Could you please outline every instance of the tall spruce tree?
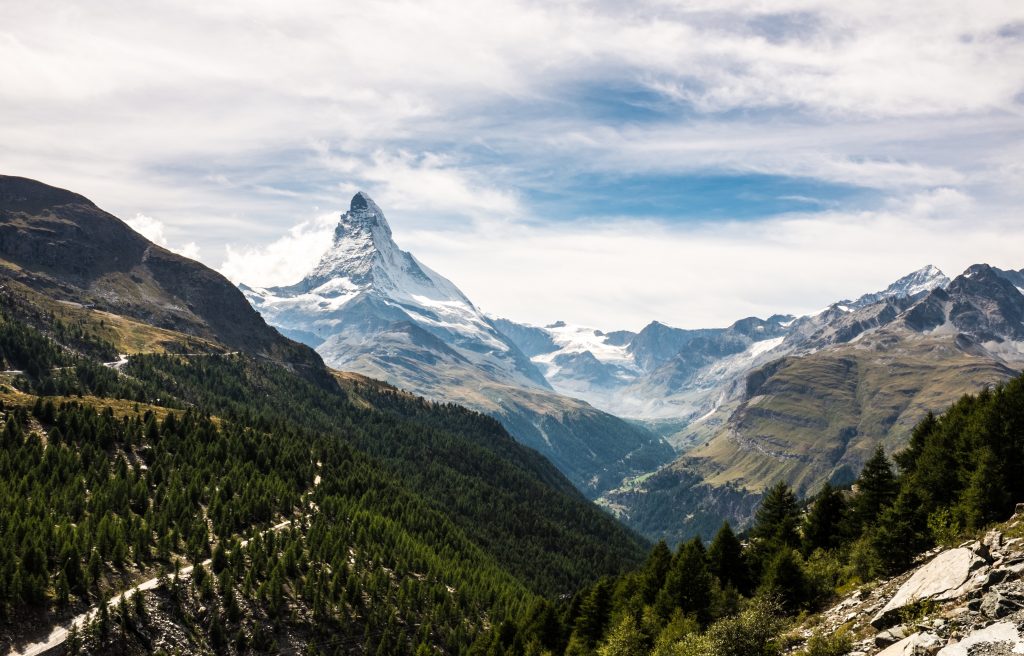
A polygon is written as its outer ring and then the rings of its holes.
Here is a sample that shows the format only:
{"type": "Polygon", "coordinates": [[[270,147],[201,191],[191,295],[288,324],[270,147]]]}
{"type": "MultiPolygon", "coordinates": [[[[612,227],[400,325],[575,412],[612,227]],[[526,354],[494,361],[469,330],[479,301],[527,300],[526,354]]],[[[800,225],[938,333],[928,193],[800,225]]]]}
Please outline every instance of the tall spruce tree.
{"type": "Polygon", "coordinates": [[[755,523],[750,533],[751,538],[767,543],[794,548],[798,547],[800,542],[798,531],[800,514],[798,501],[792,490],[785,481],[779,481],[767,491],[755,516],[755,523]]]}
{"type": "Polygon", "coordinates": [[[726,520],[716,534],[708,549],[708,557],[709,571],[716,577],[723,588],[729,586],[744,594],[749,593],[750,584],[747,564],[743,556],[742,545],[731,528],[730,524],[726,520]]]}
{"type": "Polygon", "coordinates": [[[712,578],[707,566],[707,554],[699,537],[680,545],[665,580],[664,586],[658,595],[657,604],[658,615],[666,621],[677,607],[685,614],[693,616],[703,627],[711,620],[710,610],[712,589],[712,578]]]}
{"type": "Polygon", "coordinates": [[[802,549],[805,554],[813,553],[817,549],[832,549],[838,547],[844,537],[842,529],[846,512],[846,503],[841,493],[827,482],[817,496],[805,520],[802,533],[803,543],[802,549]]]}
{"type": "Polygon", "coordinates": [[[880,444],[872,456],[865,464],[860,476],[856,482],[857,492],[852,504],[853,518],[856,528],[861,529],[875,522],[883,509],[889,506],[895,501],[899,488],[892,466],[880,444]]]}

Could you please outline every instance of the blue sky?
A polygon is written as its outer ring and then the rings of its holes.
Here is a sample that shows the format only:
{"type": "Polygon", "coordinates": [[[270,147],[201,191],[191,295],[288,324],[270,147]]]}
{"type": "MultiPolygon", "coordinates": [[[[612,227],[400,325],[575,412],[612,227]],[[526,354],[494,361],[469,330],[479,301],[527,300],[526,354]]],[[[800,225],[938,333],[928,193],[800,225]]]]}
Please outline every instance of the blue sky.
{"type": "Polygon", "coordinates": [[[639,327],[653,319],[681,326],[724,325],[743,315],[812,311],[831,301],[883,287],[897,276],[932,262],[952,275],[976,260],[1020,269],[1024,242],[1024,4],[1009,0],[950,1],[722,0],[539,3],[519,0],[383,2],[263,1],[79,3],[17,0],[0,4],[0,170],[80,191],[168,247],[198,258],[237,281],[262,284],[292,283],[315,261],[352,193],[366,189],[387,213],[399,244],[452,280],[486,311],[537,324],[562,319],[609,329],[639,327]]]}

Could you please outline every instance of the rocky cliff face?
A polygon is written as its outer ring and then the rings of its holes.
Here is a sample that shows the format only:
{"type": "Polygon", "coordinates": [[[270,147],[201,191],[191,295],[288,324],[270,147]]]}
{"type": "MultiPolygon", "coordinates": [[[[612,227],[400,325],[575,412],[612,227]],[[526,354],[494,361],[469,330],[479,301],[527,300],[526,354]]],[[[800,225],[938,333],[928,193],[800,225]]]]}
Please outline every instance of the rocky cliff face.
{"type": "MultiPolygon", "coordinates": [[[[922,555],[916,568],[900,576],[860,588],[798,629],[797,636],[806,641],[815,631],[828,634],[844,631],[856,640],[851,656],[999,656],[1024,653],[1024,526],[1024,504],[1018,504],[1017,513],[1006,523],[988,532],[983,539],[965,543],[955,548],[936,549],[922,555]]],[[[793,652],[801,646],[798,640],[793,652]]]]}

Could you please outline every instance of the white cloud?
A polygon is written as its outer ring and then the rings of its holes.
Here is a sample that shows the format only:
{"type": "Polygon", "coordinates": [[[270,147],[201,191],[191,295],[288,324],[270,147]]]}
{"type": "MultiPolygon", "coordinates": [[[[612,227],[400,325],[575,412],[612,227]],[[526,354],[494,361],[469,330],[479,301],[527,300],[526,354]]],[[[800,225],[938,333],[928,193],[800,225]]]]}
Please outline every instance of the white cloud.
{"type": "Polygon", "coordinates": [[[744,316],[810,312],[829,303],[883,288],[898,277],[932,262],[952,276],[978,261],[1008,268],[1024,267],[1018,244],[1024,243],[1024,225],[1012,215],[1003,218],[960,213],[964,200],[938,192],[927,200],[909,201],[907,207],[860,213],[795,214],[764,221],[681,227],[651,221],[529,226],[494,223],[455,236],[423,231],[397,237],[423,261],[453,280],[472,300],[491,313],[540,325],[561,319],[605,329],[637,329],[654,319],[682,327],[724,326],[744,316]]]}
{"type": "Polygon", "coordinates": [[[169,245],[166,235],[166,226],[162,221],[138,212],[134,218],[124,220],[131,228],[152,242],[187,258],[198,260],[201,250],[194,240],[177,247],[169,245]]]}
{"type": "Polygon", "coordinates": [[[158,220],[140,213],[137,213],[134,218],[125,221],[131,228],[149,240],[161,246],[166,247],[167,243],[164,224],[158,220]]]}
{"type": "Polygon", "coordinates": [[[190,259],[197,260],[200,258],[200,247],[193,241],[187,243],[176,249],[172,249],[176,253],[190,259]]]}
{"type": "Polygon", "coordinates": [[[159,241],[206,260],[239,281],[294,282],[323,248],[337,213],[288,230],[298,220],[344,204],[352,190],[366,188],[388,212],[401,242],[495,311],[543,321],[554,311],[605,326],[657,316],[685,325],[727,319],[763,294],[765,311],[857,293],[901,272],[912,259],[956,268],[967,260],[1003,258],[1018,228],[1003,219],[1023,199],[1024,39],[1008,26],[1024,21],[1024,4],[1013,0],[910,0],[650,0],[632,3],[420,0],[331,2],[327,0],[136,3],[122,0],[100,3],[0,2],[0,171],[33,177],[83,193],[159,241]],[[684,226],[605,219],[583,222],[563,188],[577,175],[598,174],[612,190],[622,178],[709,172],[791,176],[873,189],[890,200],[868,214],[851,205],[822,204],[830,211],[744,223],[684,226]],[[535,197],[558,199],[558,221],[536,214],[535,197]],[[829,269],[820,276],[806,276],[814,266],[829,269]]]}
{"type": "Polygon", "coordinates": [[[435,213],[460,214],[466,216],[508,216],[520,214],[522,210],[518,198],[510,191],[491,186],[470,171],[460,168],[447,158],[428,151],[418,156],[403,150],[393,153],[376,150],[368,160],[324,157],[326,167],[334,167],[350,181],[343,184],[345,191],[354,193],[366,186],[378,202],[394,210],[414,210],[420,214],[435,213]]]}
{"type": "MultiPolygon", "coordinates": [[[[744,316],[810,312],[834,301],[881,289],[897,278],[931,262],[952,276],[978,261],[1013,269],[1024,266],[1018,245],[1024,242],[1024,225],[1013,215],[978,206],[972,198],[950,188],[936,188],[895,200],[879,211],[796,213],[762,221],[679,225],[653,220],[622,219],[558,223],[479,219],[458,232],[418,228],[412,219],[394,233],[399,245],[458,285],[478,306],[493,314],[541,325],[561,319],[605,329],[638,329],[653,319],[681,327],[724,326],[744,316]]],[[[234,281],[265,286],[295,283],[312,267],[329,244],[337,214],[330,213],[299,224],[267,247],[230,248],[222,272],[234,281]]]]}
{"type": "Polygon", "coordinates": [[[244,283],[254,286],[270,286],[296,283],[310,270],[330,244],[334,228],[338,219],[338,214],[326,213],[295,225],[283,236],[264,246],[244,245],[240,246],[226,245],[224,262],[219,268],[220,272],[235,283],[244,283]]]}

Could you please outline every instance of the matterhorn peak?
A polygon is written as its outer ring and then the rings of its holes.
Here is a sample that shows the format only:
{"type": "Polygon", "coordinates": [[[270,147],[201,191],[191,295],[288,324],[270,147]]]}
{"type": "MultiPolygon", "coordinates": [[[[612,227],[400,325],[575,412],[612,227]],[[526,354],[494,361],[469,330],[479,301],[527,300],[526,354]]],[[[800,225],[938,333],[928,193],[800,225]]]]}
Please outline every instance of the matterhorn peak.
{"type": "Polygon", "coordinates": [[[392,235],[390,227],[381,209],[366,192],[360,191],[351,198],[349,210],[341,215],[338,225],[335,231],[335,242],[354,232],[361,231],[374,232],[377,228],[381,234],[374,237],[391,239],[392,235]]]}

